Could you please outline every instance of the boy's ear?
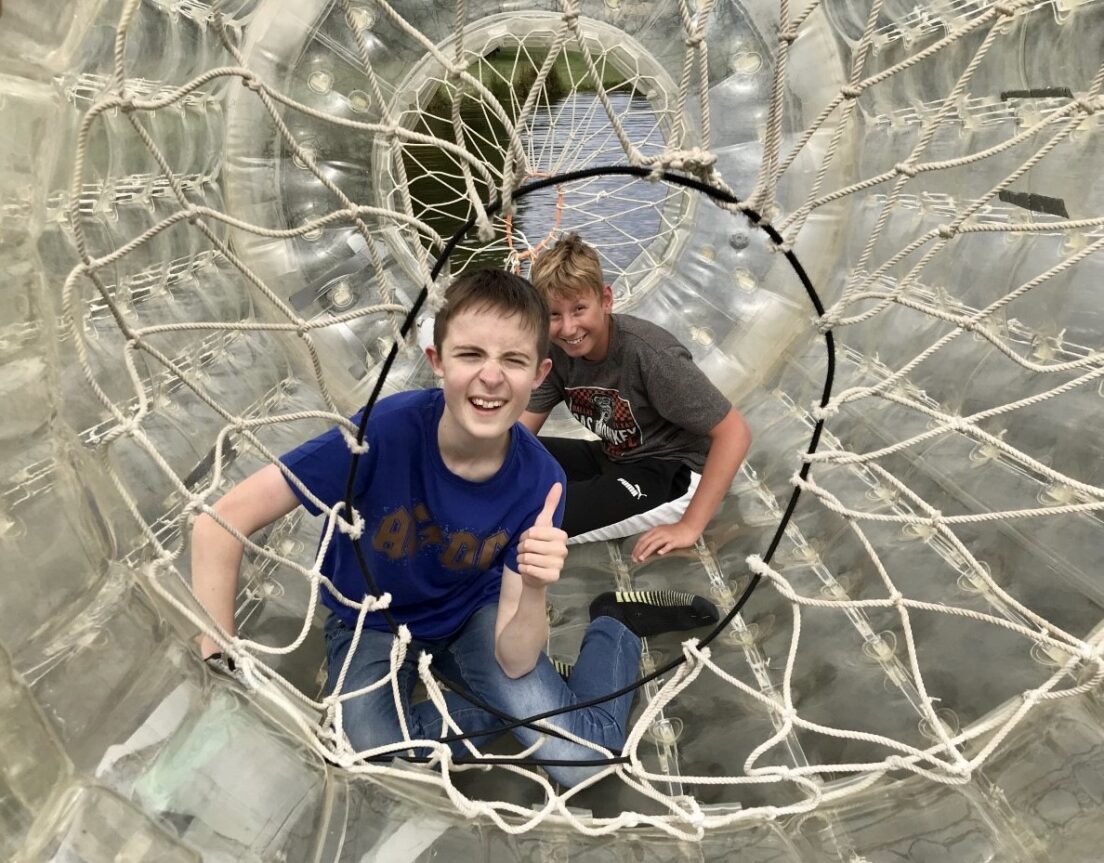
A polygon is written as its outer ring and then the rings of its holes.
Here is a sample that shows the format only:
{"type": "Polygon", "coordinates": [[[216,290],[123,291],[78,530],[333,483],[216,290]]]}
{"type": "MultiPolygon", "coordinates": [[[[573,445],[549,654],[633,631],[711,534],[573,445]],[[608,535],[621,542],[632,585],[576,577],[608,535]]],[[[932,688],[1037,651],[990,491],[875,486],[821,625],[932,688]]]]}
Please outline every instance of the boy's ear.
{"type": "Polygon", "coordinates": [[[443,368],[441,364],[441,360],[435,345],[431,344],[425,348],[425,353],[429,361],[435,375],[439,377],[443,377],[443,368]]]}
{"type": "Polygon", "coordinates": [[[604,284],[603,287],[601,297],[601,305],[603,313],[609,313],[612,311],[613,301],[612,287],[608,284],[604,284]]]}
{"type": "Polygon", "coordinates": [[[533,388],[536,389],[541,385],[551,369],[553,364],[551,358],[544,358],[538,365],[534,381],[533,388]]]}

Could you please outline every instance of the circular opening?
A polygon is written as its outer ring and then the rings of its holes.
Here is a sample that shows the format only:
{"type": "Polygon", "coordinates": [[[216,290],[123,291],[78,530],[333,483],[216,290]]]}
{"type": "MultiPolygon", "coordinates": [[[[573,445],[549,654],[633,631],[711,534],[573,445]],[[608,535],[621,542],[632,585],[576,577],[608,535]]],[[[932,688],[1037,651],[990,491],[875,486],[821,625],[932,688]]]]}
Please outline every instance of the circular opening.
{"type": "MultiPolygon", "coordinates": [[[[644,157],[662,152],[674,131],[674,83],[645,50],[619,29],[596,22],[582,23],[585,49],[561,51],[552,65],[545,62],[556,37],[560,16],[529,15],[525,23],[503,27],[502,15],[486,19],[466,31],[461,54],[464,76],[450,75],[435,59],[427,58],[399,85],[390,112],[405,129],[459,144],[474,157],[471,162],[433,142],[405,144],[400,158],[391,151],[377,151],[385,207],[401,207],[401,176],[407,178],[412,214],[447,238],[474,213],[471,197],[488,202],[508,171],[517,185],[525,179],[625,161],[622,134],[644,157]],[[521,142],[520,150],[509,150],[510,128],[516,129],[521,142]]],[[[624,177],[601,176],[519,200],[513,217],[494,219],[494,240],[487,244],[475,237],[463,241],[452,257],[451,269],[458,272],[473,265],[500,265],[506,260],[524,269],[528,253],[563,232],[577,231],[599,250],[606,275],[619,299],[648,289],[655,269],[670,261],[677,251],[676,228],[695,205],[694,196],[683,190],[624,177]]],[[[445,44],[441,53],[453,57],[456,45],[445,44]]]]}

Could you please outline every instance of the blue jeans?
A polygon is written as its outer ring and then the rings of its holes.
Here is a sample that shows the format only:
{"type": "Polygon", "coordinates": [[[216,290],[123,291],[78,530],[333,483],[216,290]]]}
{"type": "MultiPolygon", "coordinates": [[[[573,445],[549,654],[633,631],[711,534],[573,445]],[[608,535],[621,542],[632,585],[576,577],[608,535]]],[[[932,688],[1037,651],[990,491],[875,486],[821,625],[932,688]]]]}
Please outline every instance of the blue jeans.
{"type": "MultiPolygon", "coordinates": [[[[417,677],[417,656],[423,651],[432,654],[435,669],[503,713],[520,719],[601,696],[629,685],[637,678],[641,649],[640,639],[617,620],[600,616],[589,625],[575,667],[566,683],[542,652],[534,670],[516,680],[506,676],[493,654],[497,603],[479,608],[453,637],[437,640],[412,639],[405,660],[398,673],[399,691],[411,739],[440,739],[442,720],[430,701],[409,703],[417,677]]],[[[343,726],[354,749],[360,751],[403,740],[390,686],[343,702],[343,726]]],[[[548,723],[618,753],[623,745],[634,692],[630,691],[612,700],[549,718],[548,723]]],[[[351,692],[377,681],[390,672],[391,633],[364,629],[342,689],[351,692]]],[[[448,690],[444,695],[451,716],[465,733],[476,733],[473,742],[479,748],[501,731],[503,721],[448,690]]],[[[328,665],[327,693],[333,692],[355,632],[332,613],[325,624],[328,665]]],[[[548,735],[534,757],[549,759],[576,760],[601,758],[600,752],[548,735]]],[[[598,766],[580,767],[548,766],[545,771],[560,784],[572,786],[602,769],[598,766]]],[[[526,747],[543,735],[520,726],[511,732],[526,747]]],[[[456,756],[470,754],[461,742],[450,744],[456,756]]]]}

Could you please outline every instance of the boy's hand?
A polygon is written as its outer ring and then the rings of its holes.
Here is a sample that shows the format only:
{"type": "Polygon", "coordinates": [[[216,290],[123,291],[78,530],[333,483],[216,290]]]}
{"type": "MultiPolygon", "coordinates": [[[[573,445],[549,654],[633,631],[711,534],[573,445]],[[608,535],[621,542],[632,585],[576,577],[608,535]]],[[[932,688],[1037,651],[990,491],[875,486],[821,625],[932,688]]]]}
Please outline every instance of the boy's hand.
{"type": "Polygon", "coordinates": [[[532,526],[523,533],[518,545],[518,572],[525,586],[535,588],[543,588],[557,581],[567,556],[566,533],[553,525],[553,517],[563,492],[561,483],[555,483],[549,491],[543,508],[532,526]]]}
{"type": "Polygon", "coordinates": [[[673,524],[661,525],[653,528],[646,532],[637,542],[632,553],[633,562],[642,562],[653,554],[662,555],[669,551],[692,547],[702,532],[680,521],[673,524]]]}

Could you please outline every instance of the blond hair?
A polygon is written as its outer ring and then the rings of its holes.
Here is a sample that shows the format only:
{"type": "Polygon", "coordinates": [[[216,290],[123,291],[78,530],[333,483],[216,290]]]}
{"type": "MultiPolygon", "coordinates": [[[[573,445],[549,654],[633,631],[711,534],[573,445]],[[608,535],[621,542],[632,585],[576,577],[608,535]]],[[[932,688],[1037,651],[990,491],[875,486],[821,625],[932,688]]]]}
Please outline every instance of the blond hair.
{"type": "Polygon", "coordinates": [[[574,298],[589,291],[601,299],[604,287],[604,277],[596,250],[574,233],[568,233],[536,258],[530,274],[531,281],[546,301],[556,298],[574,298]]]}

